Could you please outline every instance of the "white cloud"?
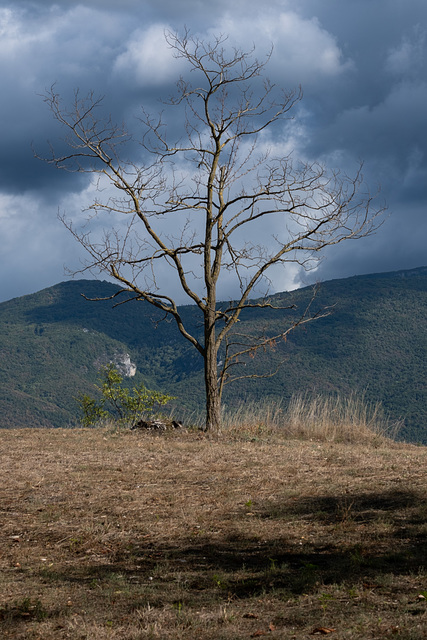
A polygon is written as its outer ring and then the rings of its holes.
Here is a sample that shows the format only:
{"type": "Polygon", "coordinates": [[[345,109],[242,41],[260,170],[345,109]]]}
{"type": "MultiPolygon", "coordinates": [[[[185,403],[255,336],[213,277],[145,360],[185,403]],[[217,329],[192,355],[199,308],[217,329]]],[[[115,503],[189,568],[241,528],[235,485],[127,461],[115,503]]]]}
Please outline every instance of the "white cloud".
{"type": "MultiPolygon", "coordinates": [[[[291,11],[283,12],[279,14],[267,11],[254,17],[248,14],[244,16],[228,13],[220,17],[214,26],[196,34],[200,39],[205,40],[222,33],[227,35],[230,47],[239,42],[242,49],[247,50],[255,43],[257,54],[261,57],[274,45],[274,51],[269,72],[287,83],[297,83],[316,82],[319,76],[325,78],[338,76],[353,67],[351,60],[345,60],[334,36],[324,29],[316,18],[306,19],[291,11]]],[[[138,29],[134,31],[123,52],[118,55],[113,68],[114,75],[138,86],[154,87],[175,81],[185,69],[185,61],[174,58],[173,52],[165,40],[165,31],[172,30],[166,23],[156,23],[145,29],[138,29]]]]}
{"type": "Polygon", "coordinates": [[[322,27],[318,19],[314,17],[307,19],[292,11],[277,13],[265,11],[254,20],[252,16],[244,17],[228,14],[220,20],[218,24],[210,33],[215,33],[219,31],[229,35],[230,43],[239,42],[244,50],[254,43],[259,53],[263,48],[266,52],[272,44],[274,48],[273,55],[269,72],[273,72],[285,80],[285,85],[289,82],[296,83],[316,82],[318,77],[334,77],[353,68],[352,60],[344,60],[343,54],[338,45],[335,37],[322,27]]]}
{"type": "Polygon", "coordinates": [[[285,67],[294,70],[303,77],[313,78],[318,74],[326,76],[334,76],[340,74],[351,66],[350,62],[344,62],[342,54],[337,44],[336,39],[321,26],[316,18],[304,19],[294,13],[281,13],[279,20],[272,21],[274,42],[277,43],[278,55],[283,62],[285,67]]]}
{"type": "Polygon", "coordinates": [[[22,86],[33,86],[37,89],[42,78],[52,82],[59,78],[66,77],[72,81],[73,76],[78,81],[102,68],[115,54],[115,48],[123,36],[123,25],[111,15],[79,5],[65,11],[54,5],[49,9],[37,15],[30,15],[20,8],[13,9],[7,8],[0,9],[0,63],[2,67],[2,78],[13,78],[15,82],[22,86]]]}
{"type": "Polygon", "coordinates": [[[182,61],[174,58],[173,52],[165,40],[165,31],[171,30],[166,24],[155,24],[144,30],[136,30],[127,44],[125,50],[117,58],[114,64],[113,72],[116,77],[121,77],[131,83],[135,83],[139,86],[149,86],[153,87],[162,85],[178,79],[180,72],[184,65],[182,61]]]}

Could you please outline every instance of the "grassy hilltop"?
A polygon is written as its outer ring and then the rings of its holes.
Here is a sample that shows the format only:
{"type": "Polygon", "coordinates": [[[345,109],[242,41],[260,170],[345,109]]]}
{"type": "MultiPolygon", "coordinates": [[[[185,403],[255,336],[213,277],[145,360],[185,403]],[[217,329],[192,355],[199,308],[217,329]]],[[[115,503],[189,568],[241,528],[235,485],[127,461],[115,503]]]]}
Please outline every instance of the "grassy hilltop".
{"type": "Polygon", "coordinates": [[[2,504],[0,574],[0,637],[16,640],[138,640],[158,638],[162,640],[236,640],[260,637],[299,640],[325,635],[338,640],[423,640],[427,635],[427,492],[427,448],[388,441],[382,437],[345,444],[315,440],[289,439],[276,430],[242,427],[216,438],[186,431],[161,434],[101,430],[24,429],[0,431],[0,495],[2,504]]]}

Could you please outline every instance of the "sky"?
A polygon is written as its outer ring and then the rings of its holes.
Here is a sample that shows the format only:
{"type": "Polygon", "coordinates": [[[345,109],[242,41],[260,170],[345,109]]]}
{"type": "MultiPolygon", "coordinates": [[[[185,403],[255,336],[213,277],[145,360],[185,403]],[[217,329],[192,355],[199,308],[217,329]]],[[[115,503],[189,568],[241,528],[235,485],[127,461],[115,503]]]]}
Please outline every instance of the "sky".
{"type": "Polygon", "coordinates": [[[39,0],[0,0],[0,301],[31,293],[67,279],[66,269],[77,270],[84,255],[58,217],[58,212],[76,219],[94,194],[87,176],[62,172],[34,157],[34,150],[45,150],[47,141],[56,142],[62,134],[42,98],[53,84],[66,101],[77,88],[82,93],[92,90],[105,96],[104,106],[118,122],[132,120],[140,105],[159,111],[159,97],[171,94],[182,68],[164,42],[165,29],[182,33],[184,27],[205,41],[220,33],[228,36],[228,43],[263,54],[274,46],[267,72],[272,82],[289,89],[302,85],[303,99],[295,110],[292,133],[285,146],[292,146],[293,156],[323,162],[329,167],[352,172],[362,160],[365,185],[373,193],[380,189],[380,198],[389,210],[375,236],[329,248],[315,272],[303,273],[293,268],[274,273],[273,288],[278,292],[313,282],[364,274],[415,268],[427,265],[427,3],[423,0],[269,0],[267,4],[254,0],[155,0],[84,0],[80,2],[39,0]]]}

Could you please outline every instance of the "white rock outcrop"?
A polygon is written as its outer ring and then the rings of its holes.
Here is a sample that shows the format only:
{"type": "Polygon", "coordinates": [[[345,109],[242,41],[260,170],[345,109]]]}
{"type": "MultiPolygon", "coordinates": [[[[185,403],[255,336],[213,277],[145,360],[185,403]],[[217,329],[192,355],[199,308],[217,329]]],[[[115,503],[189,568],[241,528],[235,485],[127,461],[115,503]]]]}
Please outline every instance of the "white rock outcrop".
{"type": "Polygon", "coordinates": [[[131,362],[130,355],[126,353],[127,354],[117,354],[112,362],[116,367],[120,374],[126,377],[131,377],[135,376],[137,369],[136,365],[131,362]]]}
{"type": "Polygon", "coordinates": [[[136,365],[131,362],[130,356],[128,353],[120,352],[116,352],[112,358],[111,355],[105,355],[97,359],[94,363],[94,365],[98,370],[108,365],[113,365],[117,370],[120,375],[126,377],[131,377],[135,376],[137,369],[136,365]]]}

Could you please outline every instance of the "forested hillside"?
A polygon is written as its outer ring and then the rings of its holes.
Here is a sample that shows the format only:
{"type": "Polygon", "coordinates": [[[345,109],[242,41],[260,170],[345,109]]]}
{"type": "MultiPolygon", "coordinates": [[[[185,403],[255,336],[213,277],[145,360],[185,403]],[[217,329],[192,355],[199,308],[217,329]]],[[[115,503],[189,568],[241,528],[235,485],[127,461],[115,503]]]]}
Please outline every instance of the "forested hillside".
{"type": "MultiPolygon", "coordinates": [[[[0,304],[0,396],[1,428],[31,426],[67,426],[78,422],[78,407],[75,398],[80,392],[92,393],[99,365],[126,353],[136,365],[137,373],[130,383],[144,381],[148,387],[160,389],[177,397],[175,411],[203,409],[203,360],[192,346],[181,337],[173,323],[164,319],[153,307],[142,302],[132,301],[114,308],[112,300],[92,302],[81,296],[103,298],[118,291],[112,283],[82,280],[62,283],[37,293],[0,304]]],[[[286,341],[280,341],[241,365],[240,372],[262,374],[282,363],[277,375],[271,378],[243,379],[226,388],[224,403],[230,405],[245,400],[280,399],[286,402],[293,393],[364,393],[367,401],[381,401],[393,419],[402,418],[406,421],[401,437],[408,440],[427,443],[427,267],[413,270],[355,277],[323,283],[314,303],[316,308],[332,307],[330,315],[295,330],[286,341]]],[[[296,312],[248,309],[238,325],[239,333],[274,335],[303,309],[312,295],[312,287],[273,296],[274,303],[284,306],[296,304],[296,312]]],[[[187,306],[180,309],[183,318],[195,332],[202,332],[195,307],[187,306]]]]}

